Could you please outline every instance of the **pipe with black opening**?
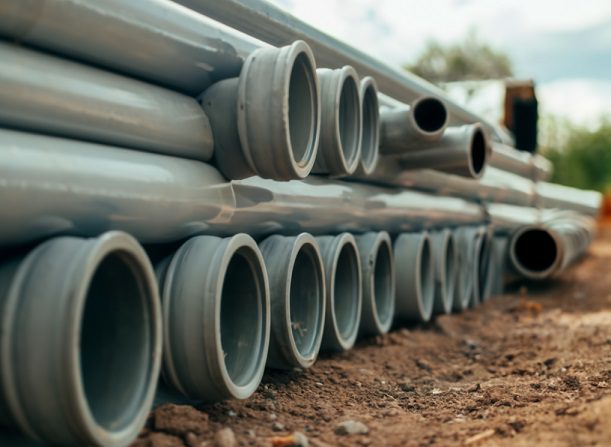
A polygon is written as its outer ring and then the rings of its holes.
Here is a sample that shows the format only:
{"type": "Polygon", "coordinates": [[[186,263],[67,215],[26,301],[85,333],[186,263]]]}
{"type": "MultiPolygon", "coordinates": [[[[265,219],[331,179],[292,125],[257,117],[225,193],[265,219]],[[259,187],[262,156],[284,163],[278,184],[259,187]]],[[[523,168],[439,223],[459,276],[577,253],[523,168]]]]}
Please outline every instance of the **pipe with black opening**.
{"type": "Polygon", "coordinates": [[[455,290],[459,266],[458,262],[458,251],[453,232],[447,228],[439,231],[433,231],[429,233],[434,264],[435,272],[435,284],[433,313],[438,314],[442,313],[447,314],[451,313],[454,301],[455,290]]]}
{"type": "Polygon", "coordinates": [[[356,173],[367,176],[373,172],[377,165],[379,157],[380,135],[380,120],[378,96],[377,84],[372,77],[366,77],[360,80],[359,89],[362,120],[361,156],[357,168],[356,173]]]}

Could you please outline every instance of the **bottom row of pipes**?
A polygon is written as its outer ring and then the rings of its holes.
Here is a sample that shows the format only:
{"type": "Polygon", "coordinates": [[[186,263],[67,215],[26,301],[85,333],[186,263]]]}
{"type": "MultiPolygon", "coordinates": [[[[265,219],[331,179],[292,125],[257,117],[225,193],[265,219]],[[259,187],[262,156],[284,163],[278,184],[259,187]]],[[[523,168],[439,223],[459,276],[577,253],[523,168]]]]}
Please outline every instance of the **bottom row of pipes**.
{"type": "MultiPolygon", "coordinates": [[[[287,369],[311,367],[320,351],[349,351],[358,337],[387,333],[394,322],[427,322],[433,314],[464,310],[503,290],[506,258],[518,263],[524,242],[493,234],[488,225],[400,234],[393,239],[385,232],[315,237],[305,232],[296,236],[270,236],[258,244],[247,233],[231,237],[199,236],[189,239],[168,257],[151,249],[149,256],[135,239],[123,232],[108,232],[96,238],[57,237],[28,251],[15,253],[0,265],[1,370],[0,423],[11,425],[32,438],[55,444],[125,445],[135,438],[144,424],[154,399],[160,369],[165,383],[189,400],[212,402],[230,398],[247,399],[259,386],[265,367],[287,369]]],[[[524,229],[517,235],[531,248],[538,243],[538,228],[524,229]]],[[[525,269],[550,268],[526,263],[525,269]]]]}

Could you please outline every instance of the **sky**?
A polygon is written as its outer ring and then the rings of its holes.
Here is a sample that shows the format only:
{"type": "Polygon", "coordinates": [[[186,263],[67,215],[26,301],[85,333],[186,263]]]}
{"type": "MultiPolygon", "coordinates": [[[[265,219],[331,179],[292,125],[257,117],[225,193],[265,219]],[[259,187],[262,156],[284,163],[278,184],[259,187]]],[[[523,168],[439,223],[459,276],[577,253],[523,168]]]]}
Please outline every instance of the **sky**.
{"type": "Polygon", "coordinates": [[[475,29],[481,39],[509,55],[513,62],[515,78],[535,79],[542,114],[548,113],[567,118],[577,123],[594,127],[603,114],[611,115],[611,0],[337,0],[271,0],[275,3],[305,21],[328,33],[389,63],[399,66],[414,61],[431,38],[445,44],[462,40],[471,29],[475,29]]]}

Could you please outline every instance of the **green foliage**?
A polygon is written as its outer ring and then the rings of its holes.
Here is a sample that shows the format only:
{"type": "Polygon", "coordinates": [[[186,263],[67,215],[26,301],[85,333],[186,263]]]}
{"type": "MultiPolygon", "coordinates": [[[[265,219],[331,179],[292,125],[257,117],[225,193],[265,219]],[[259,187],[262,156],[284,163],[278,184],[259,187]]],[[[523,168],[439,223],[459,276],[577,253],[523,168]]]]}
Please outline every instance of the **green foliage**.
{"type": "Polygon", "coordinates": [[[434,83],[469,80],[501,79],[512,75],[512,65],[508,56],[502,52],[494,49],[479,39],[475,30],[470,30],[463,42],[443,47],[439,42],[432,40],[428,42],[426,47],[414,64],[406,65],[406,69],[427,80],[434,83]]]}
{"type": "Polygon", "coordinates": [[[611,121],[607,119],[602,121],[600,127],[594,131],[565,123],[563,130],[567,136],[562,143],[553,147],[547,146],[541,148],[543,154],[551,160],[554,166],[553,182],[559,183],[580,188],[591,189],[603,192],[611,190],[611,121]]]}

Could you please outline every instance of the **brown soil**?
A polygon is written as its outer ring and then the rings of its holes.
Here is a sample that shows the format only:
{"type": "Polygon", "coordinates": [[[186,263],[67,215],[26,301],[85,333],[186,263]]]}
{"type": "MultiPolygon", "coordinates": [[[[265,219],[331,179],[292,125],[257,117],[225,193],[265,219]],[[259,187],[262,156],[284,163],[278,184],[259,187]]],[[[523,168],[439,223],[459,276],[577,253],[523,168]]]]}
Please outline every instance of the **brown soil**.
{"type": "Polygon", "coordinates": [[[290,445],[292,438],[279,438],[297,431],[303,433],[312,445],[405,446],[454,445],[494,446],[546,446],[611,445],[611,281],[611,230],[607,229],[591,248],[589,256],[554,281],[515,287],[507,294],[461,315],[443,316],[426,326],[399,329],[386,336],[363,341],[349,353],[322,357],[311,370],[286,373],[270,372],[254,397],[242,402],[235,401],[200,407],[163,406],[152,415],[149,425],[135,444],[139,446],[181,446],[232,445],[232,430],[238,445],[290,445]],[[347,420],[363,422],[369,430],[367,434],[341,435],[336,433],[337,424],[347,420]]]}

